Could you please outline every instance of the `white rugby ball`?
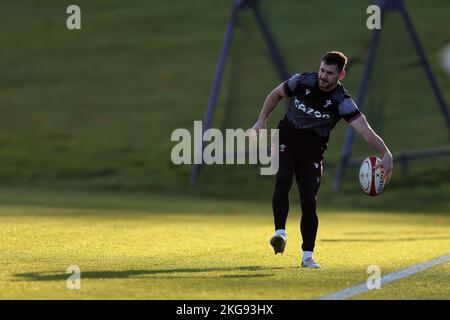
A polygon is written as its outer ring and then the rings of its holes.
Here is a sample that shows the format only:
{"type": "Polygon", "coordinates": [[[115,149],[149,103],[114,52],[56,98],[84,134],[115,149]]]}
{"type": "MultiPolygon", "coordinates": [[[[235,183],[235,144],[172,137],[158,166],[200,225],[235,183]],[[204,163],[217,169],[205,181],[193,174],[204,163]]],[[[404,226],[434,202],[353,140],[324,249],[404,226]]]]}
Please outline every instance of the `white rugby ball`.
{"type": "Polygon", "coordinates": [[[363,161],[360,167],[359,175],[359,179],[362,190],[367,194],[371,196],[375,196],[381,193],[384,187],[385,183],[385,175],[384,168],[381,166],[375,169],[376,165],[382,161],[376,156],[370,156],[363,161]]]}

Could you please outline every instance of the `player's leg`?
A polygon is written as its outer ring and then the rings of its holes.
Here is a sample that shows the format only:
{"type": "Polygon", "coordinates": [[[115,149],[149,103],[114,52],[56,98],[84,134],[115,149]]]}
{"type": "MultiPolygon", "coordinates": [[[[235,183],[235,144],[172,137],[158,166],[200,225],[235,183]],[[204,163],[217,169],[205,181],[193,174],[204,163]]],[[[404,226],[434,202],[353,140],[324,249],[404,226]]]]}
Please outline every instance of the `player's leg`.
{"type": "Polygon", "coordinates": [[[289,194],[292,184],[294,172],[294,164],[293,153],[288,144],[287,138],[282,130],[280,130],[279,151],[279,169],[276,176],[276,181],[275,188],[272,199],[272,205],[274,217],[275,231],[275,235],[271,238],[270,242],[274,249],[275,253],[283,253],[286,243],[287,238],[285,230],[285,227],[289,209],[289,194]]]}
{"type": "Polygon", "coordinates": [[[320,265],[316,264],[313,259],[312,254],[314,250],[318,227],[317,202],[317,194],[320,187],[322,172],[322,160],[314,160],[302,159],[296,162],[295,167],[296,180],[299,188],[301,208],[302,212],[300,227],[303,240],[302,247],[303,252],[302,263],[303,266],[313,268],[320,268],[320,265]]]}
{"type": "Polygon", "coordinates": [[[275,230],[281,229],[285,229],[285,226],[288,214],[289,208],[289,195],[292,184],[294,172],[294,163],[293,158],[291,153],[288,149],[288,147],[283,147],[283,144],[280,144],[280,148],[284,148],[282,152],[280,149],[279,158],[279,169],[276,176],[276,181],[275,188],[272,199],[272,204],[274,216],[275,230]]]}

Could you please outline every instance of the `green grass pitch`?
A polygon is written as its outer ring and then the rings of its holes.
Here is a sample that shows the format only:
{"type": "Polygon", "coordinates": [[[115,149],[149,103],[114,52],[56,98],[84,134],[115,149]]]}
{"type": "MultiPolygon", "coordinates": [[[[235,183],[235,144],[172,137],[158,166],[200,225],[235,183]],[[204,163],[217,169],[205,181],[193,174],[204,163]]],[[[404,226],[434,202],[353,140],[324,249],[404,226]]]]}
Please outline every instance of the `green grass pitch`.
{"type": "MultiPolygon", "coordinates": [[[[274,255],[268,241],[273,232],[270,205],[251,202],[221,201],[131,194],[118,196],[112,193],[96,193],[14,190],[1,191],[0,224],[0,277],[0,299],[313,299],[367,281],[367,266],[379,265],[382,275],[449,253],[450,246],[450,216],[438,213],[408,214],[369,212],[337,212],[321,209],[316,258],[323,265],[321,270],[300,269],[299,209],[295,204],[288,220],[288,243],[284,255],[274,255]],[[81,268],[81,290],[68,290],[66,268],[75,264],[81,268]]],[[[450,263],[445,263],[407,278],[399,280],[353,298],[356,299],[448,299],[449,287],[450,263]]]]}

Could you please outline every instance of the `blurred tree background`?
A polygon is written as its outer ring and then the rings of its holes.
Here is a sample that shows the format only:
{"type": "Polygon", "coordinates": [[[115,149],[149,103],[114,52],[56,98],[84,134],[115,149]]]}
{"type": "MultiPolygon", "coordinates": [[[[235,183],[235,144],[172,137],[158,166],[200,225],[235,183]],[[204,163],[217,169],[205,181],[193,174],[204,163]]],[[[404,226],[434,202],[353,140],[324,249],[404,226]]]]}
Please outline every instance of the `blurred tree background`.
{"type": "MultiPolygon", "coordinates": [[[[6,188],[43,188],[132,191],[150,193],[185,194],[194,196],[270,200],[275,176],[259,176],[259,168],[252,166],[204,166],[196,187],[189,186],[190,165],[175,166],[170,159],[171,148],[177,143],[170,141],[171,132],[177,128],[193,129],[193,121],[203,119],[226,24],[231,14],[232,0],[158,1],[77,1],[81,9],[82,30],[70,31],[66,28],[66,7],[72,3],[48,0],[36,1],[3,1],[0,37],[0,186],[6,188]]],[[[369,92],[363,109],[369,121],[395,154],[403,151],[449,146],[449,133],[434,96],[399,15],[393,12],[382,24],[383,33],[369,92]]],[[[261,7],[291,73],[316,70],[324,53],[331,50],[342,51],[355,61],[343,84],[356,97],[372,32],[366,28],[366,8],[372,1],[344,0],[313,1],[285,0],[280,2],[262,1],[261,7]]],[[[407,175],[402,173],[399,165],[395,163],[393,181],[376,200],[363,195],[358,183],[358,168],[348,170],[342,191],[335,193],[331,189],[347,126],[343,120],[334,130],[326,156],[323,182],[319,197],[322,204],[335,207],[379,208],[397,210],[434,210],[450,212],[450,156],[411,162],[407,175]]],[[[267,95],[280,82],[264,42],[251,13],[243,10],[239,17],[213,126],[219,128],[251,128],[267,95]]],[[[408,8],[446,100],[450,102],[450,78],[439,65],[439,53],[450,41],[449,25],[450,2],[446,0],[406,0],[408,8]]],[[[375,152],[358,137],[352,155],[367,156],[375,152]]],[[[285,110],[282,104],[269,120],[269,128],[275,128],[285,110]]],[[[297,197],[294,186],[293,199],[297,197]]]]}

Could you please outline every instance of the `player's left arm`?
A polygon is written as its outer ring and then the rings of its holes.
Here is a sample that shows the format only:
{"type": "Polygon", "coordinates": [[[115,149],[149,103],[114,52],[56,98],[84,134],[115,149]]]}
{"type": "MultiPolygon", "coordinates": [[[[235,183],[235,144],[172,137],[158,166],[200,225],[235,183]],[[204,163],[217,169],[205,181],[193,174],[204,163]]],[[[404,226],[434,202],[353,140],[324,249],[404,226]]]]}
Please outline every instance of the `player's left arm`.
{"type": "Polygon", "coordinates": [[[381,163],[377,167],[381,165],[385,168],[386,184],[390,181],[392,173],[393,163],[393,158],[391,153],[388,148],[384,142],[374,131],[370,126],[363,114],[359,114],[361,115],[355,119],[348,124],[357,132],[371,145],[382,154],[381,163]]]}

